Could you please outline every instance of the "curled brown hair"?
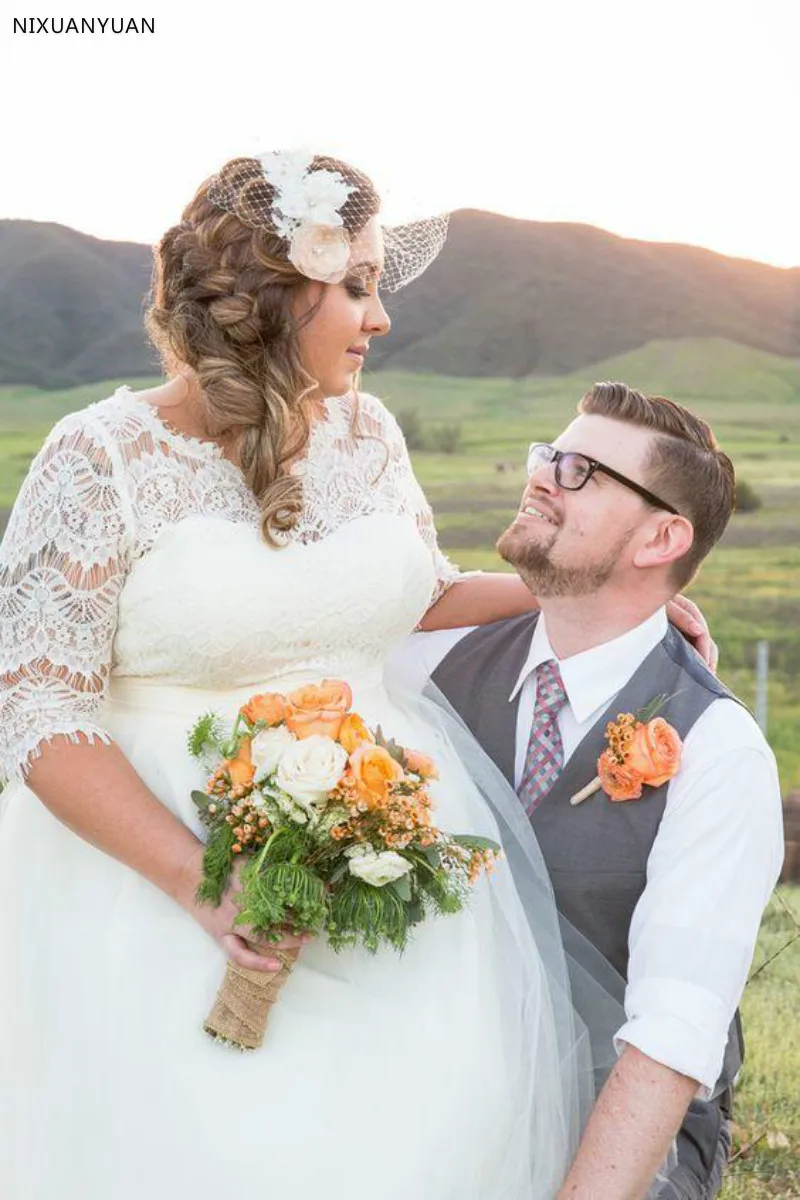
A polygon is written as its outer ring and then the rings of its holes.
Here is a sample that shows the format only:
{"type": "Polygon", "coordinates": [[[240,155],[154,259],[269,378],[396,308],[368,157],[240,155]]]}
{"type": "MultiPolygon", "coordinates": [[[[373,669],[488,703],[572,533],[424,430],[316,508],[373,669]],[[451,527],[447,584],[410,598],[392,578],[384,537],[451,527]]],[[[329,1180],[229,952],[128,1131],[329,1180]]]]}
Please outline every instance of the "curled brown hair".
{"type": "MultiPolygon", "coordinates": [[[[302,509],[302,482],[285,468],[306,449],[310,431],[310,398],[316,383],[301,363],[297,342],[300,323],[292,311],[294,291],[308,282],[287,259],[287,243],[274,230],[254,227],[208,200],[209,180],[205,180],[183,212],[181,222],[168,230],[155,248],[151,304],[146,315],[146,327],[168,373],[189,366],[201,389],[209,432],[215,437],[232,437],[245,480],[260,503],[262,537],[271,543],[295,526],[302,509]]],[[[339,160],[317,156],[311,167],[338,171],[354,190],[339,210],[346,230],[354,238],[379,208],[379,198],[369,178],[339,160]]],[[[260,173],[254,185],[254,160],[238,158],[227,163],[215,178],[243,195],[255,186],[261,190],[260,200],[270,202],[275,193],[260,173]]]]}
{"type": "Polygon", "coordinates": [[[595,385],[578,403],[578,412],[605,416],[651,430],[654,434],[647,463],[645,484],[652,491],[666,500],[691,521],[694,531],[693,543],[688,552],[673,564],[673,576],[678,587],[683,587],[693,578],[701,563],[722,535],[735,508],[735,473],[730,458],[720,449],[711,427],[703,420],[676,402],[661,396],[649,395],[618,382],[603,382],[595,385]]]}

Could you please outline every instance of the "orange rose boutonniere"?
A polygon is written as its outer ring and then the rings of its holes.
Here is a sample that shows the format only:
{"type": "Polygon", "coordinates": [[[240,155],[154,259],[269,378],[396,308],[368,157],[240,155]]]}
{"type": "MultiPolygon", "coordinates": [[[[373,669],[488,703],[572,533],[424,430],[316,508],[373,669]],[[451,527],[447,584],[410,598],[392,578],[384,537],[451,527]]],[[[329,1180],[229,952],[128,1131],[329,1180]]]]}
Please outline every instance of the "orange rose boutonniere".
{"type": "MultiPolygon", "coordinates": [[[[617,802],[642,798],[644,786],[659,787],[677,774],[681,763],[682,742],[676,730],[663,718],[649,715],[645,712],[639,716],[629,713],[619,714],[616,721],[608,724],[606,730],[608,748],[600,755],[597,765],[597,778],[571,798],[571,805],[577,805],[602,788],[611,800],[617,802]]],[[[664,700],[662,696],[654,705],[659,708],[664,700]]],[[[652,704],[649,708],[651,715],[653,710],[652,704]]]]}
{"type": "Polygon", "coordinates": [[[682,742],[675,729],[662,718],[656,717],[645,724],[641,724],[635,729],[633,738],[628,748],[627,759],[628,768],[641,774],[645,785],[653,787],[659,787],[675,776],[680,766],[682,747],[682,742]]]}

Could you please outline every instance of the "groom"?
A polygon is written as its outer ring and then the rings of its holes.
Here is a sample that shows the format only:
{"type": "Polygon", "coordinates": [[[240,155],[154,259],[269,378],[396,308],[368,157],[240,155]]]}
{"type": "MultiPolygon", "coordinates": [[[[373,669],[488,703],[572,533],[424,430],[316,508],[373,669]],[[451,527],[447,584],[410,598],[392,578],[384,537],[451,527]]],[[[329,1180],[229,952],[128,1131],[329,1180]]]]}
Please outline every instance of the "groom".
{"type": "Polygon", "coordinates": [[[743,1058],[738,1009],[763,909],[778,876],[782,854],[781,802],[774,758],[753,720],[667,622],[663,606],[688,583],[723,532],[734,507],[734,471],[706,423],[669,399],[648,396],[619,383],[602,383],[583,397],[577,419],[550,445],[532,445],[520,511],[497,545],[539,601],[542,612],[474,629],[418,635],[404,653],[433,678],[513,785],[528,813],[548,867],[559,910],[625,978],[625,1021],[614,1039],[619,1057],[596,1103],[558,1200],[626,1200],[646,1194],[677,1133],[678,1161],[660,1195],[673,1199],[715,1196],[730,1147],[730,1089],[743,1058]],[[643,709],[660,694],[668,697],[659,712],[684,739],[680,766],[674,778],[632,800],[613,802],[600,790],[576,806],[569,801],[596,776],[608,722],[643,709]]]}

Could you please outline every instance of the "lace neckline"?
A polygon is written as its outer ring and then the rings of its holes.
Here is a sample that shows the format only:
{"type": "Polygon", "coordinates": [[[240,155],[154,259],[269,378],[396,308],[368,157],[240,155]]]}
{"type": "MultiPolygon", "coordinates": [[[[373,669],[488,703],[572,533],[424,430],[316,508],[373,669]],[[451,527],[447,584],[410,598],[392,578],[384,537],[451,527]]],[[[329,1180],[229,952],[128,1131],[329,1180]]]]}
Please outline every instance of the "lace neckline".
{"type": "MultiPolygon", "coordinates": [[[[243,478],[241,468],[224,454],[222,447],[214,439],[203,439],[180,431],[171,426],[153,405],[135,393],[129,385],[122,385],[114,391],[114,396],[128,401],[136,407],[136,411],[146,414],[146,420],[162,442],[166,443],[173,451],[185,454],[189,452],[206,461],[218,462],[230,468],[239,478],[243,478]]],[[[313,422],[305,452],[290,468],[292,474],[302,474],[324,429],[334,436],[340,430],[345,418],[341,397],[330,397],[323,400],[326,415],[313,422]]]]}

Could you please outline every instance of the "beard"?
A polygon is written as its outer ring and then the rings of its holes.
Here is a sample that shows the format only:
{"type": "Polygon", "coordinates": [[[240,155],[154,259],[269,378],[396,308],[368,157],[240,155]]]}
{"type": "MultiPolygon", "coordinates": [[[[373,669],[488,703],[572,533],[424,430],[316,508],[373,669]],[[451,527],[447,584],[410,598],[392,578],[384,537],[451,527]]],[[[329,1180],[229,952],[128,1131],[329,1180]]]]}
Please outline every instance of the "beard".
{"type": "Polygon", "coordinates": [[[525,535],[525,531],[514,523],[501,536],[496,544],[496,548],[501,557],[514,568],[533,595],[539,597],[573,597],[589,595],[599,590],[611,577],[622,553],[630,538],[632,531],[627,529],[600,560],[578,566],[563,566],[553,561],[553,549],[559,533],[557,528],[548,542],[540,543],[525,535]]]}

